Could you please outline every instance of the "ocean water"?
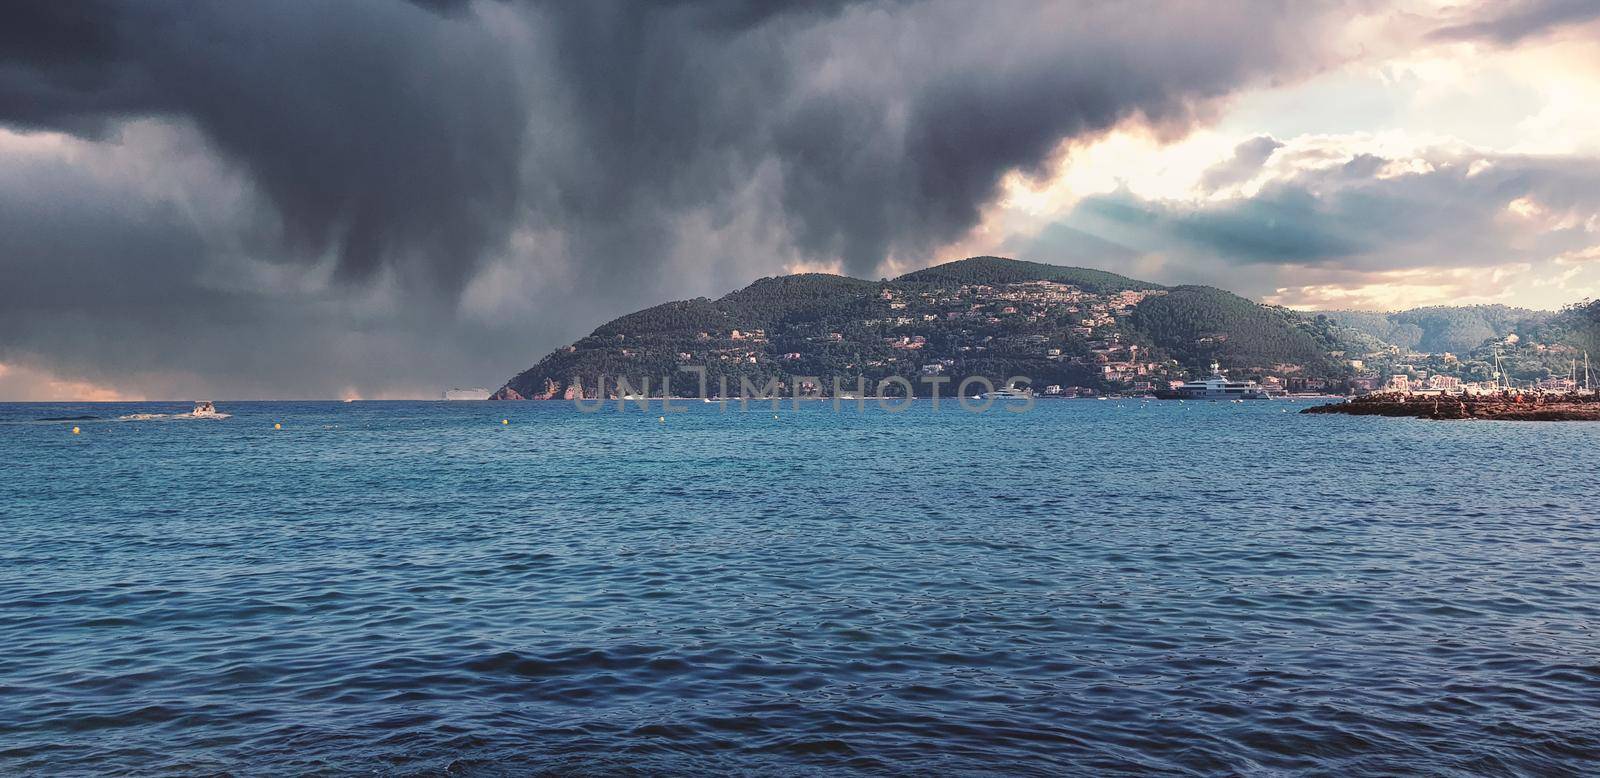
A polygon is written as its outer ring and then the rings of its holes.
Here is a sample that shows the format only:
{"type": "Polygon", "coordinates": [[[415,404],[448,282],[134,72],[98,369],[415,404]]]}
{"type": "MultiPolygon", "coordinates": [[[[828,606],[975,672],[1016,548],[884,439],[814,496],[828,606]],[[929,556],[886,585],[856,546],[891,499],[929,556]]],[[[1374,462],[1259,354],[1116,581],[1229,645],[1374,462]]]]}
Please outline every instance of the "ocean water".
{"type": "Polygon", "coordinates": [[[1574,774],[1592,771],[1600,746],[1600,426],[1296,416],[1297,405],[1042,401],[1029,413],[833,411],[825,405],[726,413],[698,404],[660,423],[657,411],[582,415],[565,403],[218,403],[231,419],[118,421],[121,414],[185,412],[186,405],[2,405],[0,420],[0,774],[757,774],[1574,774]]]}

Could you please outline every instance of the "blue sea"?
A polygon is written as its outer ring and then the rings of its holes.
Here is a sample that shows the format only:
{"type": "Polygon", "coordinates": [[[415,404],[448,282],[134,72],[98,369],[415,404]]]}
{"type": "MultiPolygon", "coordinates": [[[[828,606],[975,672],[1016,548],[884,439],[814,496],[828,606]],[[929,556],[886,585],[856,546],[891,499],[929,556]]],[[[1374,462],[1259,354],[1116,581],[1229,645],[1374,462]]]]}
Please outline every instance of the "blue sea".
{"type": "Polygon", "coordinates": [[[0,775],[232,774],[521,775],[1032,775],[1153,773],[1183,775],[1576,774],[1593,771],[1600,743],[1600,425],[1468,422],[1296,415],[1305,404],[1041,401],[1029,412],[972,414],[919,401],[911,411],[689,407],[686,413],[578,413],[569,403],[218,403],[227,420],[118,419],[129,414],[187,413],[188,404],[0,406],[0,775]]]}

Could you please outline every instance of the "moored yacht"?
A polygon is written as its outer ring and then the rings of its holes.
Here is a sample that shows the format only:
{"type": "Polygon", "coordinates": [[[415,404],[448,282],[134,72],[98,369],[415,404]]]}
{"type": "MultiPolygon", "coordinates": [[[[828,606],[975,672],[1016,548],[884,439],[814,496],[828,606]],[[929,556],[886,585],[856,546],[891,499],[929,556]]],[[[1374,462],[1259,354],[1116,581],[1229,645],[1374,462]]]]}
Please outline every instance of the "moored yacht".
{"type": "Polygon", "coordinates": [[[1001,389],[982,393],[976,396],[979,399],[989,400],[993,399],[998,400],[1028,400],[1032,398],[1032,394],[1031,390],[1025,389],[1018,389],[1014,387],[1009,387],[1001,389]]]}
{"type": "Polygon", "coordinates": [[[1222,372],[1218,363],[1211,363],[1212,376],[1206,380],[1186,382],[1176,389],[1166,390],[1156,392],[1156,398],[1163,399],[1238,400],[1260,400],[1271,399],[1270,395],[1261,385],[1254,381],[1234,381],[1227,378],[1222,372]]]}

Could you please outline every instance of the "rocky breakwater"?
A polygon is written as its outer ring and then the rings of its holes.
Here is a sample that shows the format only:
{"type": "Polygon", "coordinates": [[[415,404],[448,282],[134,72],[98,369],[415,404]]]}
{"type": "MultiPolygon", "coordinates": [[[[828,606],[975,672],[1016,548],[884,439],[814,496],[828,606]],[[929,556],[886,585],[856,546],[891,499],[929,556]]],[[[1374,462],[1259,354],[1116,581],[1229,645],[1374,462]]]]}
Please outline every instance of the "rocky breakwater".
{"type": "Polygon", "coordinates": [[[1524,421],[1600,421],[1600,396],[1578,394],[1554,395],[1527,395],[1511,393],[1459,396],[1382,393],[1367,395],[1343,402],[1304,409],[1301,413],[1409,417],[1442,420],[1475,419],[1524,421]]]}

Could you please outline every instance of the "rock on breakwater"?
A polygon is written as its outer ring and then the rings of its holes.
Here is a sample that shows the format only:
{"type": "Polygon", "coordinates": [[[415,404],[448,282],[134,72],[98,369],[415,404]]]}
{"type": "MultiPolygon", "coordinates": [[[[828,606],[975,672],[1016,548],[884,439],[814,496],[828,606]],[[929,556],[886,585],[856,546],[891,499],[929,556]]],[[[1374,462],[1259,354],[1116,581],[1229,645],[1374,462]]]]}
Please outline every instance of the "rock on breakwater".
{"type": "Polygon", "coordinates": [[[1592,395],[1525,395],[1505,393],[1495,395],[1461,396],[1384,393],[1365,396],[1338,403],[1308,408],[1301,413],[1425,418],[1440,420],[1475,419],[1525,421],[1600,421],[1600,399],[1592,395]]]}

